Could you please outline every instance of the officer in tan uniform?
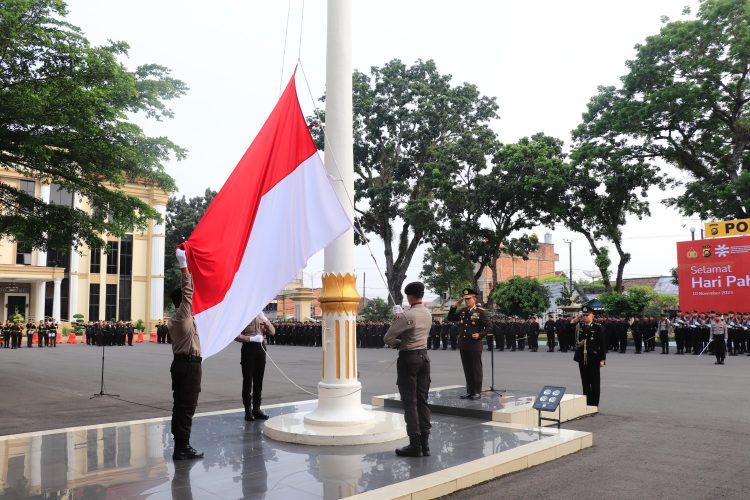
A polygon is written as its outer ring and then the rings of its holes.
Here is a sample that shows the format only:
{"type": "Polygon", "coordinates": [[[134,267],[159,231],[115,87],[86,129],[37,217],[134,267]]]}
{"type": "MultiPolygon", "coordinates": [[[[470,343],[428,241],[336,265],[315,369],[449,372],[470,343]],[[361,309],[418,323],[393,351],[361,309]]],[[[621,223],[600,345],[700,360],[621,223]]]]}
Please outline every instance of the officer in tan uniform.
{"type": "Polygon", "coordinates": [[[430,410],[427,402],[430,383],[430,359],[427,353],[427,342],[432,322],[431,313],[422,303],[424,292],[424,285],[420,282],[412,282],[405,287],[404,292],[411,307],[405,312],[399,314],[400,306],[393,307],[397,314],[383,339],[386,345],[400,350],[397,365],[397,384],[404,409],[404,414],[409,440],[409,445],[396,450],[396,455],[412,457],[429,456],[430,410]]]}
{"type": "Polygon", "coordinates": [[[189,443],[193,418],[201,389],[202,367],[201,349],[192,310],[193,284],[192,275],[188,272],[186,252],[178,248],[175,253],[181,270],[181,288],[173,291],[170,297],[175,307],[175,311],[168,324],[174,358],[170,370],[172,379],[173,397],[173,410],[171,428],[175,443],[173,460],[180,460],[202,458],[204,454],[193,449],[189,443]]]}

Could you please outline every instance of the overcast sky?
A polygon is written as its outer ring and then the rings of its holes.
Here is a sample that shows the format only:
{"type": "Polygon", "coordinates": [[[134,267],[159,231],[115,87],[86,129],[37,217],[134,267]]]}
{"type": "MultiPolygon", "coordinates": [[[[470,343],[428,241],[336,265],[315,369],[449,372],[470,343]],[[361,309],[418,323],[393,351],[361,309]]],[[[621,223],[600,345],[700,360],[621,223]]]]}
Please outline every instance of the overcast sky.
{"type": "MultiPolygon", "coordinates": [[[[599,85],[616,85],[626,70],[624,62],[634,56],[634,45],[660,29],[663,14],[677,20],[686,4],[696,10],[697,0],[632,0],[625,2],[589,0],[518,2],[506,1],[354,1],[353,28],[353,67],[364,72],[397,57],[409,65],[418,59],[435,59],[439,72],[453,75],[454,83],[475,83],[483,94],[497,97],[501,119],[494,126],[503,142],[511,142],[540,131],[570,142],[570,131],[580,122],[582,112],[599,85]]],[[[262,125],[279,96],[280,82],[289,78],[299,55],[308,78],[296,80],[303,110],[309,115],[318,103],[311,100],[307,84],[316,100],[325,90],[325,0],[306,0],[292,0],[285,61],[282,65],[288,1],[106,0],[68,0],[70,22],[82,28],[93,43],[104,43],[107,39],[124,40],[131,45],[128,67],[154,62],[171,68],[173,76],[187,82],[189,94],[171,104],[177,116],[162,122],[140,122],[150,135],[165,135],[189,151],[188,159],[167,165],[182,195],[201,195],[207,187],[219,189],[262,125]]],[[[676,265],[675,242],[690,238],[689,227],[701,225],[660,204],[665,193],[651,191],[653,217],[629,222],[624,231],[625,249],[633,255],[625,277],[664,275],[676,265]]],[[[564,239],[572,239],[574,277],[596,269],[584,239],[560,227],[551,230],[560,258],[558,269],[567,271],[569,254],[564,239]]],[[[360,279],[367,272],[367,296],[385,296],[386,288],[366,250],[356,249],[356,271],[360,279]]],[[[305,283],[319,285],[323,264],[322,253],[309,261],[305,283]]],[[[422,265],[422,248],[413,261],[406,281],[417,279],[422,265]]],[[[382,264],[382,245],[375,244],[375,250],[382,264]]],[[[537,228],[540,238],[548,229],[537,228]]]]}

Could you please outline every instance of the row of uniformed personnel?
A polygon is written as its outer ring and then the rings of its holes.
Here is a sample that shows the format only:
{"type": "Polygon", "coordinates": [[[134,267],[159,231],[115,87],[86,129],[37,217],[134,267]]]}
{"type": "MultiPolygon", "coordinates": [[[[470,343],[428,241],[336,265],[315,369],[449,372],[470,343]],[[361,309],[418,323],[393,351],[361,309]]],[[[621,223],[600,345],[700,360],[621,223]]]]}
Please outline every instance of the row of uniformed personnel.
{"type": "Polygon", "coordinates": [[[106,346],[116,346],[133,345],[134,329],[132,322],[116,321],[94,321],[86,324],[84,330],[84,334],[87,345],[106,346]]]}
{"type": "Polygon", "coordinates": [[[26,347],[32,347],[34,334],[37,334],[38,347],[56,346],[56,339],[58,327],[57,323],[51,320],[36,322],[30,321],[24,325],[22,321],[10,321],[0,324],[0,344],[4,348],[8,348],[13,349],[20,348],[23,342],[23,336],[26,335],[27,340],[26,347]]]}

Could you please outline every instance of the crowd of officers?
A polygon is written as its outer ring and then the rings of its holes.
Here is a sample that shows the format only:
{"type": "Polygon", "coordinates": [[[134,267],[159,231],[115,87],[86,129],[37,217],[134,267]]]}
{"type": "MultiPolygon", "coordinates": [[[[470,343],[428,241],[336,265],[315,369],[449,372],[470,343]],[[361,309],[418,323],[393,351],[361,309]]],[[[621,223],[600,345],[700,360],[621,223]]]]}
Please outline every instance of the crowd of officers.
{"type": "Polygon", "coordinates": [[[0,323],[0,345],[3,348],[16,349],[21,347],[24,342],[24,335],[26,338],[26,347],[33,347],[34,334],[37,334],[37,347],[56,347],[58,324],[51,320],[36,322],[30,321],[24,324],[22,321],[7,321],[4,323],[0,323]]]}
{"type": "MultiPolygon", "coordinates": [[[[662,354],[669,354],[669,339],[674,339],[676,346],[676,354],[699,354],[704,351],[713,352],[710,342],[711,313],[705,314],[696,312],[675,314],[658,318],[650,316],[624,318],[620,317],[597,316],[595,322],[601,325],[605,335],[609,352],[626,353],[631,347],[636,354],[654,351],[660,346],[662,354]]],[[[485,338],[487,350],[538,352],[540,335],[544,333],[547,352],[573,352],[575,344],[575,325],[570,321],[573,317],[563,314],[555,318],[551,314],[545,319],[496,318],[492,320],[492,329],[485,338]]],[[[322,324],[318,322],[273,322],[277,335],[268,338],[269,344],[320,347],[322,343],[322,324]]],[[[727,353],[731,356],[750,353],[750,314],[730,313],[719,317],[727,324],[728,338],[726,345],[727,353]]],[[[434,350],[457,350],[460,327],[457,322],[434,320],[430,330],[426,349],[434,350]]],[[[384,348],[383,338],[389,327],[390,322],[374,321],[359,321],[357,325],[357,348],[384,348]]]]}
{"type": "Polygon", "coordinates": [[[135,329],[132,322],[118,321],[94,321],[86,324],[84,331],[85,340],[87,345],[100,346],[122,346],[127,345],[132,346],[135,329]]]}

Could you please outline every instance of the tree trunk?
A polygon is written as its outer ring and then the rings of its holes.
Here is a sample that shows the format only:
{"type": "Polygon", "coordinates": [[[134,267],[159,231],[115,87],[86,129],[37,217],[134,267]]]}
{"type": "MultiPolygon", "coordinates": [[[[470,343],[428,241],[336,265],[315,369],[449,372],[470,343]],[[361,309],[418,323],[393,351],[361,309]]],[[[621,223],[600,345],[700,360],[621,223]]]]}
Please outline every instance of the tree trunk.
{"type": "MultiPolygon", "coordinates": [[[[605,288],[605,292],[611,292],[613,291],[610,279],[609,278],[609,269],[606,267],[601,267],[597,266],[599,270],[602,275],[602,281],[605,288]]],[[[582,230],[576,231],[584,235],[589,243],[591,252],[594,256],[599,256],[601,252],[593,238],[590,234],[582,230]]]]}
{"type": "Polygon", "coordinates": [[[619,256],[619,260],[617,268],[617,274],[615,286],[615,292],[622,293],[624,288],[623,285],[623,277],[625,265],[629,262],[631,258],[630,254],[623,251],[620,240],[616,238],[613,242],[617,251],[619,256]]]}

